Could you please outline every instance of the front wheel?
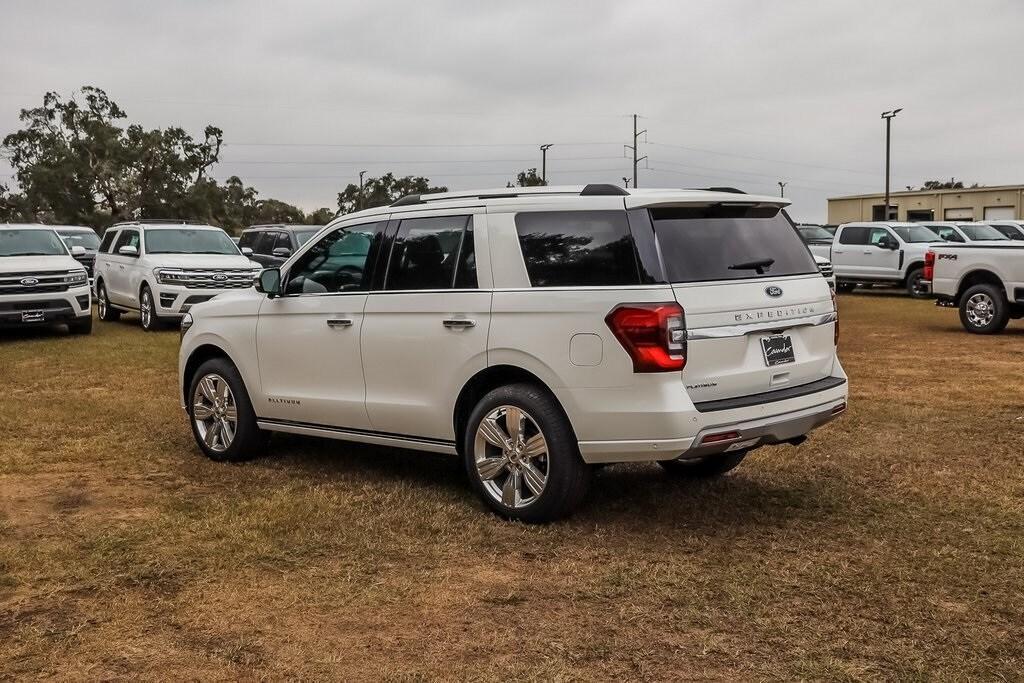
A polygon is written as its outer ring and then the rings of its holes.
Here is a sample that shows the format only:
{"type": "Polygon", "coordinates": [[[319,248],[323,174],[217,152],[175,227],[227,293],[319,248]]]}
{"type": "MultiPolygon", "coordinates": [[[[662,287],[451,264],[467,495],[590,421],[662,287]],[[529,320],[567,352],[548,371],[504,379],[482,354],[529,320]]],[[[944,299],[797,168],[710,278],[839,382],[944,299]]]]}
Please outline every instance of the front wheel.
{"type": "Polygon", "coordinates": [[[747,451],[743,450],[712,455],[696,460],[684,460],[658,461],[660,465],[668,472],[674,475],[691,478],[708,478],[722,475],[738,466],[745,458],[747,451]]]}
{"type": "Polygon", "coordinates": [[[908,294],[913,298],[923,299],[929,297],[930,293],[928,287],[924,282],[924,273],[923,268],[916,268],[908,274],[906,281],[906,289],[908,294]]]}
{"type": "Polygon", "coordinates": [[[148,286],[143,286],[140,295],[140,319],[142,328],[147,331],[154,331],[158,330],[163,326],[157,313],[154,300],[151,291],[148,286]]]}
{"type": "Polygon", "coordinates": [[[959,310],[962,325],[969,332],[977,334],[995,334],[1001,332],[1007,325],[1009,321],[1009,304],[1002,289],[990,284],[979,284],[971,287],[961,296],[959,310]]]}
{"type": "Polygon", "coordinates": [[[241,461],[255,457],[261,453],[266,444],[267,433],[258,428],[255,414],[240,374],[231,362],[224,358],[215,358],[202,363],[189,383],[187,411],[196,443],[208,458],[215,461],[241,461]]]}
{"type": "Polygon", "coordinates": [[[494,389],[481,399],[471,414],[463,438],[464,464],[473,487],[491,509],[504,517],[532,523],[548,522],[571,514],[583,500],[590,485],[592,469],[582,461],[573,430],[557,402],[546,391],[532,384],[515,384],[494,389]]]}

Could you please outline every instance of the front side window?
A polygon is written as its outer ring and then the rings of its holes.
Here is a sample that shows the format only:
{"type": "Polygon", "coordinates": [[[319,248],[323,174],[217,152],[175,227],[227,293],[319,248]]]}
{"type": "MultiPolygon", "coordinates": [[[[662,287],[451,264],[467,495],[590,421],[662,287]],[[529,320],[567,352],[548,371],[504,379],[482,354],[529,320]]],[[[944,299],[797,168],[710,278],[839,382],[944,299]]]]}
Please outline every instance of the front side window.
{"type": "Polygon", "coordinates": [[[516,214],[515,221],[519,241],[530,282],[532,287],[603,286],[624,286],[641,284],[635,248],[625,211],[607,210],[588,211],[529,212],[516,214]]]}
{"type": "Polygon", "coordinates": [[[151,254],[208,254],[235,255],[239,254],[239,249],[224,231],[217,229],[155,229],[146,231],[147,252],[151,254]]]}
{"type": "Polygon", "coordinates": [[[466,231],[472,216],[447,216],[439,217],[406,219],[402,221],[394,239],[385,282],[385,290],[418,290],[449,289],[456,286],[457,262],[464,272],[458,285],[463,288],[476,288],[475,261],[473,254],[473,240],[471,231],[466,231]]]}
{"type": "Polygon", "coordinates": [[[369,289],[372,268],[386,222],[381,221],[336,229],[328,233],[299,257],[289,271],[285,288],[285,294],[314,294],[362,291],[369,289]]]}
{"type": "Polygon", "coordinates": [[[75,231],[62,231],[58,230],[58,232],[66,243],[68,247],[80,246],[88,250],[96,250],[101,242],[95,232],[75,231]]]}
{"type": "Polygon", "coordinates": [[[297,244],[297,246],[301,247],[311,238],[318,232],[318,228],[317,230],[296,230],[294,234],[297,244]]]}
{"type": "Polygon", "coordinates": [[[725,205],[651,209],[651,213],[656,237],[669,281],[673,283],[695,282],[815,274],[819,272],[815,262],[791,222],[777,207],[754,207],[725,205]]]}
{"type": "Polygon", "coordinates": [[[873,246],[882,247],[882,243],[892,236],[886,228],[870,228],[869,243],[873,246]]]}
{"type": "Polygon", "coordinates": [[[954,228],[946,226],[940,226],[932,228],[939,236],[942,240],[961,243],[966,241],[954,228]]]}
{"type": "Polygon", "coordinates": [[[118,253],[122,247],[129,246],[136,248],[138,251],[140,244],[140,234],[138,230],[125,229],[127,230],[122,230],[114,246],[113,253],[118,253]]]}
{"type": "Polygon", "coordinates": [[[246,247],[253,249],[258,237],[260,233],[251,231],[246,231],[241,235],[238,244],[239,248],[246,247]]]}
{"type": "Polygon", "coordinates": [[[897,226],[892,229],[906,243],[924,243],[940,241],[941,238],[930,228],[922,226],[897,226]]]}
{"type": "Polygon", "coordinates": [[[272,231],[263,231],[258,233],[258,237],[255,242],[254,252],[258,254],[267,255],[271,255],[277,238],[277,233],[272,231]]]}
{"type": "Polygon", "coordinates": [[[0,230],[0,257],[65,255],[69,253],[60,237],[53,230],[5,228],[0,230]]]}

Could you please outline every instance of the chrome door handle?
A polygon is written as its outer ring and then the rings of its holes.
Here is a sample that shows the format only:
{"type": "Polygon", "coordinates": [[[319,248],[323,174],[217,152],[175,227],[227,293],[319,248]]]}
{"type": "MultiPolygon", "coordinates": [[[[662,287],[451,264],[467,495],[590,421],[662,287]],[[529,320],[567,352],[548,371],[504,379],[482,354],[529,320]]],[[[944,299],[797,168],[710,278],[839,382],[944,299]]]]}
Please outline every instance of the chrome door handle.
{"type": "Polygon", "coordinates": [[[470,319],[443,319],[443,324],[446,328],[453,329],[467,329],[475,326],[475,321],[470,319]]]}
{"type": "Polygon", "coordinates": [[[328,327],[335,328],[351,327],[353,323],[352,319],[346,318],[333,318],[326,321],[328,327]]]}

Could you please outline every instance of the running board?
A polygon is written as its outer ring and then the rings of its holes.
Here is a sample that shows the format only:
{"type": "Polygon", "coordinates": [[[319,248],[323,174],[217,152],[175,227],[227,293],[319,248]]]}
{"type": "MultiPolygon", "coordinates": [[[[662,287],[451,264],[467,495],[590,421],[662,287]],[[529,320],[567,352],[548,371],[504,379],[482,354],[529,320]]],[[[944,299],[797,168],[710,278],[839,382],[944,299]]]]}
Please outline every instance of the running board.
{"type": "Polygon", "coordinates": [[[381,433],[349,430],[327,426],[262,419],[257,418],[258,427],[266,430],[369,444],[402,448],[448,454],[457,454],[455,442],[381,433]]]}

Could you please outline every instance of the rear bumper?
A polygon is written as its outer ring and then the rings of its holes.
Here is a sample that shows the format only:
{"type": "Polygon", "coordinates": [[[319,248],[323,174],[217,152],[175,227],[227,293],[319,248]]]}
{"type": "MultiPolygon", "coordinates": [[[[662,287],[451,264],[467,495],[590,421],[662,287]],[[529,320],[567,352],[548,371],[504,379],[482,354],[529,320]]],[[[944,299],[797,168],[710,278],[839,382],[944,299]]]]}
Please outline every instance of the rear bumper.
{"type": "Polygon", "coordinates": [[[583,460],[588,463],[639,462],[699,458],[732,450],[743,450],[790,441],[805,435],[841,415],[846,410],[848,395],[848,382],[843,382],[813,393],[761,404],[711,412],[696,411],[692,414],[682,415],[688,423],[696,425],[693,434],[676,438],[662,439],[599,441],[579,441],[579,447],[583,460]]]}

